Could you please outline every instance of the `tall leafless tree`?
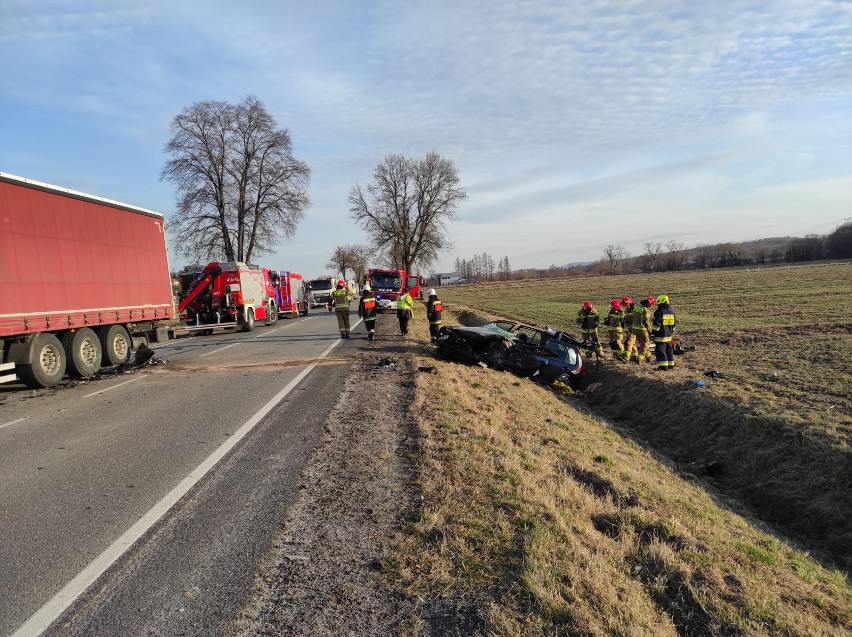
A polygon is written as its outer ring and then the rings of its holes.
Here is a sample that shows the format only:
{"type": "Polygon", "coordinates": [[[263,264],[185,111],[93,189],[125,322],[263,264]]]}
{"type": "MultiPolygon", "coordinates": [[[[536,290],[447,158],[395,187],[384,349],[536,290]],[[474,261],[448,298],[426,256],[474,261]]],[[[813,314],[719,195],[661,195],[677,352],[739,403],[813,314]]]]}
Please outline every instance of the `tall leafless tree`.
{"type": "Polygon", "coordinates": [[[361,283],[366,275],[372,252],[369,246],[365,245],[358,244],[350,246],[352,257],[352,268],[354,272],[356,282],[361,283]]]}
{"type": "Polygon", "coordinates": [[[309,204],[307,189],[310,172],[308,166],[293,156],[290,134],[286,129],[281,129],[257,97],[249,96],[237,104],[220,101],[203,101],[186,108],[172,120],[170,129],[172,136],[164,150],[170,156],[160,177],[175,184],[178,191],[177,211],[170,220],[170,229],[180,252],[187,257],[200,261],[215,259],[250,262],[253,256],[270,252],[280,239],[292,237],[309,204]]]}
{"type": "Polygon", "coordinates": [[[604,255],[604,259],[607,264],[609,269],[609,273],[615,273],[618,269],[619,263],[627,257],[627,251],[623,246],[615,244],[609,244],[603,248],[604,255]]]}
{"type": "Polygon", "coordinates": [[[387,156],[374,170],[373,179],[366,187],[355,185],[349,193],[350,210],[353,218],[362,228],[375,248],[393,260],[395,266],[412,272],[416,266],[426,267],[451,245],[447,233],[447,225],[454,220],[457,206],[467,197],[453,162],[431,151],[422,159],[413,159],[397,154],[387,156]]]}
{"type": "Polygon", "coordinates": [[[658,270],[659,264],[659,256],[662,250],[662,244],[659,242],[648,242],[644,244],[645,253],[643,257],[645,264],[644,270],[654,272],[658,270]]]}
{"type": "Polygon", "coordinates": [[[507,281],[510,279],[511,272],[511,268],[509,258],[507,254],[500,261],[498,267],[502,280],[507,281]]]}
{"type": "Polygon", "coordinates": [[[665,246],[668,252],[666,256],[666,262],[668,270],[678,270],[683,269],[686,257],[685,250],[685,243],[673,239],[666,242],[665,246]]]}
{"type": "Polygon", "coordinates": [[[355,259],[352,246],[337,246],[333,251],[332,255],[329,261],[325,266],[336,273],[340,273],[341,278],[346,279],[346,273],[349,269],[355,271],[355,259]]]}

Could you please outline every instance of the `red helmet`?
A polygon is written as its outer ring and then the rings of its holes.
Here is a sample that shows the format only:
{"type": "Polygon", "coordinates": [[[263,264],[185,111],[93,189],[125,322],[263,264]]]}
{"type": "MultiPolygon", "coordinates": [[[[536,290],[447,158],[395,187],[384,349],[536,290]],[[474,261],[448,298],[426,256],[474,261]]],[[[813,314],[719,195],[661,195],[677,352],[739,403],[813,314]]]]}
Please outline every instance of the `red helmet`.
{"type": "Polygon", "coordinates": [[[341,279],[342,280],[338,280],[337,283],[338,286],[345,286],[345,281],[341,279]]]}
{"type": "Polygon", "coordinates": [[[593,307],[591,301],[585,301],[582,307],[582,309],[587,311],[592,309],[593,307]]]}
{"type": "Polygon", "coordinates": [[[627,296],[625,296],[621,301],[622,305],[626,306],[633,305],[634,303],[631,297],[627,296]]]}
{"type": "Polygon", "coordinates": [[[656,301],[655,297],[651,296],[647,299],[650,307],[654,307],[656,305],[656,301]]]}
{"type": "Polygon", "coordinates": [[[619,300],[617,299],[613,299],[610,304],[610,307],[615,311],[619,311],[621,308],[621,304],[619,300]]]}

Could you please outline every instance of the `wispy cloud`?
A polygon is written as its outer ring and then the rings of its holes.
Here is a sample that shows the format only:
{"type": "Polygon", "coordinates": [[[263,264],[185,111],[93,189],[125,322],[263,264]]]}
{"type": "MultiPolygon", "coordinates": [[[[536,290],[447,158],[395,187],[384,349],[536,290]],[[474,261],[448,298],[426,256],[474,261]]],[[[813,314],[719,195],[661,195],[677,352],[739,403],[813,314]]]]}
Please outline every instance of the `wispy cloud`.
{"type": "MultiPolygon", "coordinates": [[[[672,0],[526,1],[520,3],[482,0],[261,2],[134,0],[4,0],[0,6],[0,51],[7,63],[0,77],[0,116],[16,125],[0,153],[5,169],[48,180],[62,163],[130,185],[140,178],[100,158],[96,148],[135,154],[135,174],[144,173],[158,202],[169,193],[157,180],[170,119],[183,107],[202,99],[237,100],[250,93],[258,95],[293,135],[297,152],[314,167],[315,205],[297,236],[324,237],[312,251],[324,253],[307,270],[320,267],[335,244],[352,241],[345,196],[352,184],[366,182],[375,164],[391,151],[419,155],[434,149],[455,161],[470,193],[455,230],[458,251],[545,257],[570,241],[592,253],[612,241],[626,243],[645,233],[635,214],[664,214],[673,231],[685,236],[736,231],[716,222],[730,213],[762,221],[767,207],[781,230],[797,227],[798,198],[820,200],[819,188],[852,174],[850,107],[852,103],[852,3],[827,0],[733,0],[712,4],[672,0]],[[559,220],[572,229],[573,236],[547,236],[538,230],[559,220]],[[336,215],[343,230],[336,238],[317,229],[336,215]]],[[[830,187],[831,196],[848,208],[852,194],[830,187]]]]}

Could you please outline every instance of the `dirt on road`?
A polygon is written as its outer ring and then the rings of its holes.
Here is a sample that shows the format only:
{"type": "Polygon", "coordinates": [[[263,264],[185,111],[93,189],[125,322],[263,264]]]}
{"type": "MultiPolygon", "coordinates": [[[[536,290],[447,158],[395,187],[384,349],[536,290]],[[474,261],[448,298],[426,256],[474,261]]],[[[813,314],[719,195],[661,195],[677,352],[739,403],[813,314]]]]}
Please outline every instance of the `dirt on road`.
{"type": "Polygon", "coordinates": [[[252,601],[233,625],[229,635],[250,636],[290,635],[294,636],[385,635],[406,632],[405,627],[416,621],[415,604],[387,585],[381,574],[394,541],[418,515],[420,499],[415,470],[416,426],[411,416],[413,359],[396,337],[388,337],[358,353],[340,399],[329,417],[324,435],[305,468],[300,486],[300,495],[277,534],[272,551],[258,575],[252,601]]]}

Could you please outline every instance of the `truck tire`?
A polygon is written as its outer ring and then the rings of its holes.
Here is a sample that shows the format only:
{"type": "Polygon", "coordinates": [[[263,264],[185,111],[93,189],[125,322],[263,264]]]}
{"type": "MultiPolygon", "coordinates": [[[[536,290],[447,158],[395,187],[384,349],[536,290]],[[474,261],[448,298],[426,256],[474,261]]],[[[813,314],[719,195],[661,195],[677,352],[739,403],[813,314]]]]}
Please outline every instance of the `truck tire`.
{"type": "Polygon", "coordinates": [[[253,332],[255,328],[255,320],[254,311],[251,307],[247,312],[245,320],[242,326],[242,331],[247,332],[253,332]]]}
{"type": "Polygon", "coordinates": [[[72,376],[85,378],[93,376],[101,367],[102,355],[101,343],[94,331],[89,328],[82,328],[73,332],[69,331],[64,333],[61,340],[66,355],[68,372],[72,376]]]}
{"type": "Polygon", "coordinates": [[[50,387],[59,383],[65,374],[66,362],[66,355],[61,343],[55,335],[43,333],[35,336],[30,342],[28,359],[33,361],[29,364],[19,364],[15,367],[17,373],[27,386],[34,389],[50,387]]]}
{"type": "Polygon", "coordinates": [[[103,326],[98,329],[98,334],[102,348],[102,363],[111,366],[122,364],[129,359],[133,349],[131,338],[125,327],[121,325],[112,325],[110,326],[103,326]]]}

